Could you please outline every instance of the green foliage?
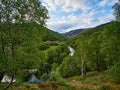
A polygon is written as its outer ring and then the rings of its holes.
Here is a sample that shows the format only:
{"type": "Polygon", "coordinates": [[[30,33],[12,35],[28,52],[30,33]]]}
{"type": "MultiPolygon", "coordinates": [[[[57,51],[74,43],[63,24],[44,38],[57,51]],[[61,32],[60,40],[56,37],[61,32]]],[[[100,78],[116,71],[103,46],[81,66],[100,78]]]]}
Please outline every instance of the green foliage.
{"type": "Polygon", "coordinates": [[[41,29],[41,36],[43,40],[43,42],[50,41],[64,41],[68,39],[64,36],[60,34],[49,29],[45,27],[44,29],[43,27],[44,30],[41,29]]]}
{"type": "Polygon", "coordinates": [[[59,69],[62,75],[62,76],[66,77],[80,74],[80,67],[76,65],[78,64],[76,63],[75,59],[70,56],[66,56],[68,57],[65,57],[62,63],[60,64],[59,69]]]}
{"type": "Polygon", "coordinates": [[[110,86],[105,85],[101,85],[103,86],[100,86],[99,90],[111,90],[110,86]]]}
{"type": "Polygon", "coordinates": [[[29,0],[25,3],[24,4],[24,0],[17,1],[15,0],[3,0],[1,1],[0,2],[0,14],[1,12],[0,19],[0,39],[1,37],[0,43],[1,41],[0,46],[3,48],[1,49],[0,50],[0,56],[2,55],[3,60],[4,58],[5,63],[3,62],[1,62],[2,68],[5,72],[6,73],[11,76],[21,75],[20,72],[20,71],[23,72],[23,69],[27,68],[37,68],[35,64],[40,62],[37,60],[40,59],[39,56],[39,52],[37,48],[34,46],[37,46],[41,41],[41,40],[38,34],[39,34],[38,26],[40,29],[40,25],[43,27],[45,24],[46,19],[48,19],[47,13],[48,15],[48,13],[45,7],[41,5],[40,1],[38,0],[29,0]],[[29,21],[26,17],[27,14],[29,18],[30,16],[29,21]],[[40,24],[33,23],[31,22],[36,22],[36,21],[40,24]],[[36,62],[33,61],[36,60],[36,62]],[[19,70],[19,73],[18,71],[19,70]]]}
{"type": "Polygon", "coordinates": [[[114,15],[117,21],[120,21],[120,1],[118,1],[113,7],[114,11],[114,15]]]}
{"type": "Polygon", "coordinates": [[[38,50],[45,50],[49,48],[49,45],[44,43],[41,43],[38,48],[40,49],[38,50]]]}
{"type": "MultiPolygon", "coordinates": [[[[51,71],[50,75],[49,76],[51,81],[59,82],[64,83],[66,83],[65,78],[64,80],[59,70],[59,68],[54,69],[56,70],[51,71]]],[[[54,68],[54,67],[53,66],[53,68],[54,68]]]]}
{"type": "Polygon", "coordinates": [[[112,75],[113,80],[114,80],[120,83],[120,66],[119,65],[116,65],[112,66],[109,70],[111,77],[112,75]]]}
{"type": "Polygon", "coordinates": [[[119,38],[120,32],[120,28],[119,24],[120,24],[119,22],[113,22],[110,24],[106,25],[106,27],[105,27],[103,32],[101,33],[102,45],[101,44],[102,48],[101,51],[104,57],[105,63],[106,61],[107,68],[108,68],[118,63],[120,63],[119,60],[120,62],[120,42],[119,38]]]}
{"type": "Polygon", "coordinates": [[[81,65],[81,61],[84,59],[85,62],[84,63],[86,66],[86,71],[91,71],[93,70],[102,71],[106,69],[111,67],[112,66],[120,63],[119,61],[120,57],[120,42],[119,38],[120,32],[120,27],[119,22],[110,22],[87,30],[81,34],[76,36],[69,39],[68,42],[75,50],[75,54],[74,57],[77,63],[77,65],[82,67],[81,65]],[[85,59],[80,57],[85,56],[85,59]],[[82,48],[82,52],[81,50],[82,48]]]}
{"type": "Polygon", "coordinates": [[[48,79],[48,75],[45,73],[43,74],[42,75],[40,78],[42,81],[47,81],[48,79]]]}
{"type": "Polygon", "coordinates": [[[58,66],[59,65],[61,64],[63,60],[68,54],[68,49],[67,45],[63,42],[55,41],[49,41],[41,43],[38,47],[38,49],[41,48],[41,44],[44,48],[44,46],[46,47],[44,49],[46,50],[42,50],[39,56],[43,56],[40,58],[40,62],[37,75],[39,77],[45,73],[47,74],[48,77],[48,75],[52,70],[53,72],[52,68],[53,70],[52,66],[53,68],[54,64],[58,66]]]}

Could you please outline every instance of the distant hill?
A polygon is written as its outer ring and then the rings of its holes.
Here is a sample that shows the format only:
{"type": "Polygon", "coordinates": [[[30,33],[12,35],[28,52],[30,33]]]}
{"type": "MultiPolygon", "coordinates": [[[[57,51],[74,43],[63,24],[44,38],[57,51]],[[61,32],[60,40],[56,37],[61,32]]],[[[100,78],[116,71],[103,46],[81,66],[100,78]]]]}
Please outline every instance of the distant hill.
{"type": "Polygon", "coordinates": [[[77,35],[85,31],[87,29],[75,29],[77,30],[72,30],[68,32],[64,33],[61,34],[67,37],[72,37],[77,35]]]}
{"type": "Polygon", "coordinates": [[[43,41],[64,41],[68,38],[67,37],[57,32],[51,30],[47,28],[43,29],[45,30],[41,30],[43,41]]]}
{"type": "MultiPolygon", "coordinates": [[[[29,35],[28,37],[33,37],[31,36],[30,35],[33,35],[31,33],[36,33],[36,36],[37,34],[41,41],[42,40],[43,42],[48,41],[65,41],[67,38],[65,36],[58,33],[49,29],[46,27],[41,26],[34,22],[30,22],[32,23],[25,23],[21,24],[17,23],[15,24],[11,24],[11,27],[15,27],[14,28],[18,27],[22,29],[23,31],[24,29],[24,35],[26,30],[27,32],[28,30],[29,34],[26,35],[29,35]]],[[[2,24],[3,27],[5,27],[5,24],[2,24]]]]}
{"type": "Polygon", "coordinates": [[[43,41],[65,41],[67,38],[63,35],[59,34],[59,33],[54,31],[42,26],[39,26],[39,25],[35,23],[34,26],[34,27],[40,31],[39,33],[43,41]]]}
{"type": "MultiPolygon", "coordinates": [[[[74,37],[71,37],[68,41],[69,44],[75,48],[76,47],[78,46],[74,44],[76,44],[76,42],[80,41],[81,34],[82,35],[87,39],[89,39],[94,33],[98,32],[102,32],[106,29],[109,29],[108,26],[113,26],[113,23],[117,28],[119,26],[120,22],[117,22],[113,21],[115,22],[110,22],[99,25],[93,28],[91,28],[85,29],[83,33],[79,34],[74,37]]],[[[113,28],[113,30],[114,30],[114,29],[113,28]]],[[[112,33],[111,34],[112,36],[112,33]]]]}

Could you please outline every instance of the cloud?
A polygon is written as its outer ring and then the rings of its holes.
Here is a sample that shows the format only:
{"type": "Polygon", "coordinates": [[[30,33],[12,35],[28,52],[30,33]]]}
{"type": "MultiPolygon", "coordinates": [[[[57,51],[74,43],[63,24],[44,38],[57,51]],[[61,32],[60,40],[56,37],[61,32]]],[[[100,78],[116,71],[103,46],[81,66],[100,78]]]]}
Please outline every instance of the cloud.
{"type": "Polygon", "coordinates": [[[99,4],[100,7],[102,7],[106,5],[108,5],[106,4],[110,1],[108,0],[102,0],[99,4]]]}
{"type": "Polygon", "coordinates": [[[104,23],[109,22],[109,21],[114,19],[114,18],[113,14],[112,16],[113,10],[110,9],[111,6],[115,4],[118,0],[90,0],[92,1],[86,0],[42,0],[42,4],[46,6],[49,12],[50,18],[47,23],[47,27],[52,30],[59,32],[65,32],[76,29],[81,28],[86,28],[93,27],[102,23],[104,23]]]}
{"type": "Polygon", "coordinates": [[[101,7],[103,7],[107,5],[110,6],[112,6],[120,0],[102,0],[98,5],[101,7]]]}
{"type": "Polygon", "coordinates": [[[50,10],[56,10],[56,9],[61,7],[61,11],[68,12],[73,12],[79,10],[86,10],[90,8],[90,3],[89,5],[88,0],[43,0],[43,5],[44,5],[50,10]]]}
{"type": "Polygon", "coordinates": [[[42,4],[46,6],[48,10],[56,10],[57,7],[56,6],[54,0],[43,0],[43,3],[42,4]]]}
{"type": "Polygon", "coordinates": [[[109,3],[107,4],[111,6],[112,6],[120,0],[113,0],[109,3]]]}
{"type": "Polygon", "coordinates": [[[79,10],[84,10],[82,11],[89,9],[90,8],[90,4],[85,0],[64,0],[64,5],[62,6],[62,10],[66,12],[73,12],[79,10]]]}
{"type": "Polygon", "coordinates": [[[61,32],[65,32],[70,30],[79,28],[83,28],[87,27],[93,23],[98,21],[98,20],[93,18],[91,14],[91,16],[88,15],[88,13],[84,13],[80,15],[76,15],[73,13],[68,16],[63,16],[61,19],[61,20],[55,22],[53,21],[47,23],[48,27],[49,28],[53,30],[61,32]]]}
{"type": "MultiPolygon", "coordinates": [[[[88,12],[84,12],[80,14],[71,13],[70,15],[66,16],[64,15],[57,20],[59,21],[52,21],[51,19],[51,21],[47,23],[48,28],[52,29],[53,30],[61,32],[65,32],[73,29],[81,28],[85,28],[86,27],[87,28],[92,26],[92,24],[100,22],[106,22],[104,21],[109,19],[107,18],[113,18],[113,16],[112,15],[106,16],[102,16],[105,18],[100,18],[96,17],[96,19],[94,16],[101,14],[105,12],[105,10],[102,10],[102,9],[98,11],[99,10],[93,9],[88,12]]],[[[52,17],[55,19],[54,17],[58,17],[56,16],[52,17]]]]}
{"type": "Polygon", "coordinates": [[[109,20],[114,20],[114,15],[112,14],[108,14],[108,15],[98,18],[98,21],[101,23],[105,23],[111,21],[109,20]]]}
{"type": "MultiPolygon", "coordinates": [[[[76,17],[72,17],[71,20],[66,21],[68,20],[63,20],[55,22],[48,22],[47,24],[48,28],[53,29],[51,30],[62,32],[66,32],[66,30],[70,30],[71,28],[76,26],[77,24],[77,20],[72,19],[76,17]]],[[[63,17],[63,19],[64,19],[64,18],[63,17]]]]}

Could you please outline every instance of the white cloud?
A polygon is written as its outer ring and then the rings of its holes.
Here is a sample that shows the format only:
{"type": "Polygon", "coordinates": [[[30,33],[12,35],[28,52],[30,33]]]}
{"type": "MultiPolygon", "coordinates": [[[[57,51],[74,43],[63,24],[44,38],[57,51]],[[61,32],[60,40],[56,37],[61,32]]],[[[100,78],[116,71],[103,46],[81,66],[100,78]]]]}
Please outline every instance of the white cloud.
{"type": "Polygon", "coordinates": [[[98,21],[101,23],[105,23],[111,21],[109,20],[114,20],[114,15],[112,14],[108,14],[108,15],[98,18],[98,21]]]}
{"type": "Polygon", "coordinates": [[[93,17],[95,15],[100,13],[100,14],[105,12],[105,10],[99,10],[93,9],[89,12],[89,16],[93,17]]]}
{"type": "Polygon", "coordinates": [[[46,6],[48,10],[56,10],[57,7],[56,6],[54,0],[43,0],[43,3],[42,4],[46,6]]]}
{"type": "Polygon", "coordinates": [[[108,6],[112,6],[120,0],[102,0],[98,5],[101,7],[108,5],[108,6]]]}
{"type": "Polygon", "coordinates": [[[110,7],[115,4],[118,0],[101,0],[99,3],[98,0],[88,1],[90,0],[41,0],[43,1],[43,5],[47,6],[48,11],[49,9],[50,14],[50,18],[47,23],[47,27],[52,30],[60,32],[64,32],[80,28],[86,28],[95,26],[99,24],[108,22],[109,21],[114,19],[114,16],[112,14],[113,10],[111,10],[111,11],[104,8],[102,8],[100,7],[108,6],[110,7]],[[108,11],[108,15],[107,13],[108,11]]]}
{"type": "Polygon", "coordinates": [[[72,12],[76,11],[80,9],[81,10],[86,10],[90,8],[90,4],[89,4],[88,0],[43,0],[43,5],[48,6],[46,7],[50,10],[55,10],[60,7],[61,7],[61,11],[68,12],[72,12]]]}
{"type": "Polygon", "coordinates": [[[102,7],[106,5],[108,5],[106,4],[110,1],[108,0],[102,0],[99,4],[100,7],[102,7]]]}
{"type": "Polygon", "coordinates": [[[86,0],[64,0],[64,5],[62,7],[63,11],[68,12],[73,12],[79,10],[85,10],[89,9],[90,5],[86,0]]]}
{"type": "Polygon", "coordinates": [[[80,15],[76,15],[73,13],[68,16],[63,16],[61,19],[61,20],[55,22],[53,21],[54,22],[49,22],[47,23],[48,27],[49,28],[55,30],[55,31],[64,32],[71,30],[71,29],[84,28],[89,26],[93,23],[98,21],[99,20],[95,19],[91,16],[90,16],[86,13],[84,13],[80,15]]]}
{"type": "Polygon", "coordinates": [[[59,29],[59,32],[66,32],[66,30],[70,30],[71,28],[76,26],[78,22],[76,18],[78,18],[74,16],[70,16],[71,18],[71,19],[63,16],[62,20],[54,22],[48,22],[47,24],[48,28],[52,29],[53,30],[58,31],[59,29]],[[65,19],[66,18],[68,19],[65,19]],[[70,19],[70,20],[69,21],[69,19],[70,19]]]}
{"type": "Polygon", "coordinates": [[[55,0],[54,2],[56,6],[60,6],[63,5],[64,1],[65,0],[55,0]]]}
{"type": "Polygon", "coordinates": [[[112,6],[120,0],[113,0],[109,3],[107,4],[111,6],[112,6]]]}

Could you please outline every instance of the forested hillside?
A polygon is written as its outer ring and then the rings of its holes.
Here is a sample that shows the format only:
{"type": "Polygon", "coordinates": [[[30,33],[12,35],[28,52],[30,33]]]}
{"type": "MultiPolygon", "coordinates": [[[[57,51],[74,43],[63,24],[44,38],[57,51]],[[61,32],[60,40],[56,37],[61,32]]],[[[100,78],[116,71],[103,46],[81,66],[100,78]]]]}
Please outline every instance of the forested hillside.
{"type": "MultiPolygon", "coordinates": [[[[109,69],[114,71],[111,71],[111,75],[112,73],[114,77],[115,72],[117,74],[119,70],[120,62],[119,57],[120,59],[120,35],[120,22],[110,22],[96,27],[89,30],[87,30],[83,33],[75,37],[71,38],[68,42],[73,48],[74,46],[75,52],[75,53],[74,57],[76,61],[76,64],[79,64],[80,69],[82,69],[82,73],[84,76],[86,72],[91,71],[96,71],[100,72],[109,69]]],[[[118,77],[120,76],[116,76],[116,78],[118,77]]]]}

